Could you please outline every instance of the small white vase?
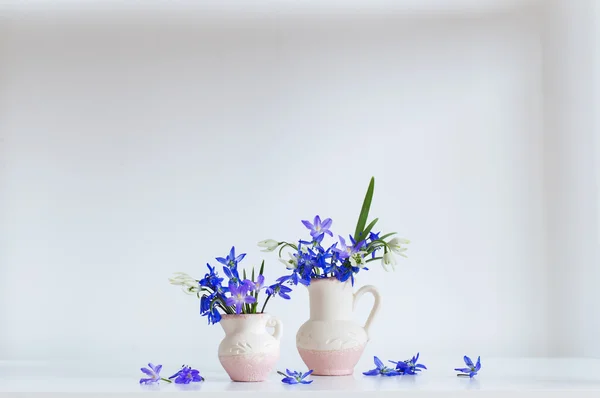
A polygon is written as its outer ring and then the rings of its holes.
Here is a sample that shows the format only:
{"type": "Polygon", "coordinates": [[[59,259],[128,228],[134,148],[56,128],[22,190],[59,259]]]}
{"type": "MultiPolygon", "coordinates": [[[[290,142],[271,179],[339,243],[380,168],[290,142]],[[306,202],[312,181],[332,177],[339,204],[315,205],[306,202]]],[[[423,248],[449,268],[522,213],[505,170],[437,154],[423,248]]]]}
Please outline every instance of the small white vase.
{"type": "Polygon", "coordinates": [[[220,323],[225,332],[225,337],[219,345],[218,353],[221,364],[233,381],[248,382],[257,382],[266,380],[280,356],[280,340],[283,328],[281,321],[267,314],[250,314],[228,315],[222,315],[220,323]],[[273,335],[267,332],[266,327],[274,327],[273,335]]]}
{"type": "Polygon", "coordinates": [[[321,279],[313,279],[308,287],[310,304],[310,319],[301,326],[297,333],[296,342],[299,353],[308,368],[314,370],[313,375],[351,375],[356,364],[360,358],[369,339],[369,328],[380,306],[380,296],[375,286],[364,286],[354,293],[350,282],[341,282],[334,278],[325,278],[321,279]],[[373,294],[375,301],[364,327],[358,324],[352,320],[352,314],[357,302],[362,295],[367,292],[373,294]]]}

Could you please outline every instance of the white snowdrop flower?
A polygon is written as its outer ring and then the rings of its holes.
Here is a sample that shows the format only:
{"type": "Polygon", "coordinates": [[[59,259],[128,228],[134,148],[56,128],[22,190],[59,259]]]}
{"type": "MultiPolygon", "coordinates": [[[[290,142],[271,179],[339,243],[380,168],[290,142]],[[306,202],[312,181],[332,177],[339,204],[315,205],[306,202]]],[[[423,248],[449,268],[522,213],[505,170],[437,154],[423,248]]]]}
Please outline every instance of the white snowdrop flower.
{"type": "Polygon", "coordinates": [[[258,246],[264,248],[263,252],[271,252],[275,250],[279,245],[279,242],[276,241],[272,239],[269,239],[258,242],[258,246]]]}
{"type": "Polygon", "coordinates": [[[391,251],[404,257],[406,257],[407,256],[403,253],[408,249],[402,246],[402,244],[406,244],[410,243],[408,240],[399,238],[394,238],[387,243],[389,244],[387,244],[391,251]]]}
{"type": "Polygon", "coordinates": [[[395,265],[397,264],[396,259],[392,253],[390,252],[384,254],[382,261],[383,268],[387,271],[389,271],[388,265],[389,267],[390,265],[392,269],[395,270],[395,265]]]}
{"type": "Polygon", "coordinates": [[[366,261],[365,257],[367,253],[363,251],[360,251],[353,254],[349,257],[349,260],[352,266],[353,267],[364,268],[366,265],[366,261]]]}
{"type": "Polygon", "coordinates": [[[289,253],[290,259],[288,260],[287,261],[281,258],[278,259],[285,265],[288,270],[292,270],[296,269],[298,265],[297,263],[297,259],[293,254],[289,253]]]}

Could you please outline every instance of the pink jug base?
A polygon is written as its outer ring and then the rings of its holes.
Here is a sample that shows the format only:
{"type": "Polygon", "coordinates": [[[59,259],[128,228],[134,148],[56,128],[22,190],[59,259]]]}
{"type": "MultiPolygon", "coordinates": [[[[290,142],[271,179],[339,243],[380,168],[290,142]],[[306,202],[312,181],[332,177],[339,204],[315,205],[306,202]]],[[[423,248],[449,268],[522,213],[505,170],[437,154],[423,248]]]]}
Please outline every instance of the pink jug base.
{"type": "Polygon", "coordinates": [[[302,359],[309,369],[313,369],[313,375],[326,376],[337,376],[352,375],[354,371],[355,366],[359,360],[364,350],[365,344],[351,349],[324,351],[308,350],[298,347],[299,353],[302,359]]]}
{"type": "Polygon", "coordinates": [[[271,371],[273,370],[275,364],[279,358],[279,355],[250,355],[219,356],[219,360],[231,379],[232,380],[238,382],[261,382],[267,380],[271,371]]]}

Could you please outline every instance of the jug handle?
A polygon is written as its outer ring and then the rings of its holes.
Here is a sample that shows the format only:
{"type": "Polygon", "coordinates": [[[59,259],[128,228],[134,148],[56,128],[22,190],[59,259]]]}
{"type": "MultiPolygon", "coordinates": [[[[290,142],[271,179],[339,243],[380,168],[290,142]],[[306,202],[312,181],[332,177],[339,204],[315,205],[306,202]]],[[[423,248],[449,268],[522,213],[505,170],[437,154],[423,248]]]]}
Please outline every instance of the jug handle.
{"type": "Polygon", "coordinates": [[[280,319],[275,317],[271,317],[267,323],[267,327],[273,327],[274,329],[272,336],[277,340],[280,340],[281,338],[282,333],[283,329],[283,325],[280,319]]]}
{"type": "Polygon", "coordinates": [[[370,338],[369,333],[369,329],[371,324],[379,309],[381,302],[381,297],[378,291],[373,285],[367,285],[360,288],[354,295],[353,306],[353,310],[354,310],[359,299],[366,293],[370,293],[374,296],[374,301],[373,306],[365,324],[364,328],[368,338],[370,338]]]}

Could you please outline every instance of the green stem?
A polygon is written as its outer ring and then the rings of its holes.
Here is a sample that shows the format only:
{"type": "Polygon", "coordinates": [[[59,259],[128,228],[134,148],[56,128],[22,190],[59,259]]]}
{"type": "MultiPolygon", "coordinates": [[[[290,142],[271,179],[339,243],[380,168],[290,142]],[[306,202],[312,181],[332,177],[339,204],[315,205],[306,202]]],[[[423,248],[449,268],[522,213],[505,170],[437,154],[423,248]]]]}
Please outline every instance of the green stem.
{"type": "Polygon", "coordinates": [[[297,251],[298,249],[296,245],[285,242],[283,242],[284,244],[280,247],[278,256],[281,257],[281,253],[284,248],[288,246],[293,248],[293,249],[297,251]]]}
{"type": "Polygon", "coordinates": [[[159,379],[161,380],[169,383],[172,383],[172,381],[168,379],[164,378],[159,379]]]}
{"type": "Polygon", "coordinates": [[[366,261],[366,263],[377,260],[380,260],[384,257],[376,257],[371,259],[370,259],[366,261]]]}
{"type": "Polygon", "coordinates": [[[264,313],[265,308],[268,302],[272,296],[273,295],[269,295],[265,301],[265,302],[261,310],[261,313],[264,313]]]}
{"type": "Polygon", "coordinates": [[[218,300],[221,304],[222,309],[228,314],[234,314],[236,313],[235,309],[232,309],[232,307],[226,305],[225,301],[221,298],[218,298],[218,300]]]}

